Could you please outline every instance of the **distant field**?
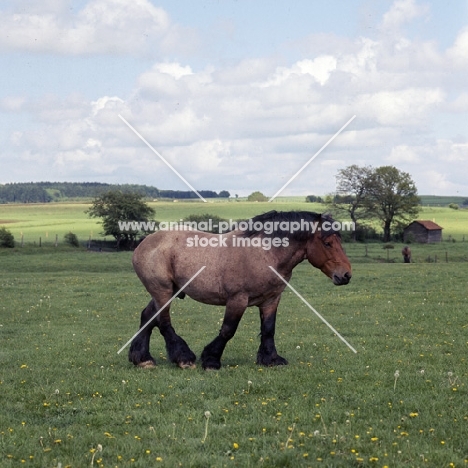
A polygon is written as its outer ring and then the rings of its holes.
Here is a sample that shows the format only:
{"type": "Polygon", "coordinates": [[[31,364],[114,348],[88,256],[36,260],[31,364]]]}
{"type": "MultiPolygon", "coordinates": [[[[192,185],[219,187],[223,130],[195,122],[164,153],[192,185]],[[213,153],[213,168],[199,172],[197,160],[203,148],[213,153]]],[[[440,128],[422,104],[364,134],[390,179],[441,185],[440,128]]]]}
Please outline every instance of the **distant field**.
{"type": "MultiPolygon", "coordinates": [[[[49,203],[47,204],[16,204],[0,205],[0,226],[4,225],[12,232],[18,243],[23,233],[25,243],[38,243],[40,237],[43,243],[54,243],[56,234],[60,242],[66,233],[71,231],[77,235],[81,241],[86,241],[90,236],[94,239],[102,239],[101,228],[98,220],[90,218],[84,212],[91,205],[84,203],[49,203]]],[[[210,213],[228,219],[244,219],[273,209],[286,211],[291,210],[303,210],[321,212],[327,209],[322,204],[301,202],[298,197],[283,197],[271,203],[263,203],[240,201],[220,201],[204,203],[200,202],[151,202],[150,204],[156,211],[156,219],[160,221],[176,221],[192,214],[210,213]]],[[[433,220],[444,228],[443,233],[444,239],[452,238],[458,241],[462,241],[464,236],[468,243],[468,210],[455,210],[445,207],[429,207],[425,206],[418,218],[433,220]]]]}
{"type": "Polygon", "coordinates": [[[466,196],[446,196],[424,195],[420,195],[421,203],[422,205],[439,206],[444,207],[442,206],[447,206],[452,203],[462,205],[464,201],[468,199],[468,195],[466,196]]]}

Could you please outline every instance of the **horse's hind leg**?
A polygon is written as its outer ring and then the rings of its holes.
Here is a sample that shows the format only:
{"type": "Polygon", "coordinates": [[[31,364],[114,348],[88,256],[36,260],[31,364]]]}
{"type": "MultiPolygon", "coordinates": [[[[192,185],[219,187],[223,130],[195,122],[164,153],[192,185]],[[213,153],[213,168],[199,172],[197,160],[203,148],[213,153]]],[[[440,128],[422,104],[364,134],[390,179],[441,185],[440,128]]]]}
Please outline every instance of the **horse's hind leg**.
{"type": "Polygon", "coordinates": [[[169,306],[158,316],[159,321],[158,326],[161,334],[165,340],[167,353],[170,361],[182,368],[194,368],[195,366],[196,357],[187,344],[175,331],[172,326],[169,311],[169,306]]]}
{"type": "Polygon", "coordinates": [[[149,351],[149,346],[152,329],[157,326],[165,340],[169,359],[183,368],[188,367],[194,367],[196,358],[195,354],[191,351],[186,342],[179,336],[175,332],[171,324],[169,312],[169,306],[159,313],[155,301],[151,300],[147,307],[143,311],[141,315],[140,328],[140,332],[132,341],[129,353],[129,360],[140,367],[151,367],[155,365],[155,361],[149,351]],[[150,319],[150,324],[146,325],[150,319]],[[158,314],[154,319],[155,314],[158,314]]]}
{"type": "Polygon", "coordinates": [[[284,365],[288,364],[287,360],[277,354],[274,340],[277,308],[280,298],[280,296],[271,302],[263,304],[259,307],[261,322],[261,343],[257,355],[257,364],[262,365],[271,366],[284,365]]]}
{"type": "Polygon", "coordinates": [[[157,318],[152,320],[150,324],[147,322],[152,319],[157,311],[153,300],[151,300],[145,309],[141,312],[140,326],[140,330],[137,336],[133,340],[131,344],[128,357],[131,362],[140,367],[155,367],[155,361],[149,351],[149,346],[152,330],[156,324],[157,318]]]}

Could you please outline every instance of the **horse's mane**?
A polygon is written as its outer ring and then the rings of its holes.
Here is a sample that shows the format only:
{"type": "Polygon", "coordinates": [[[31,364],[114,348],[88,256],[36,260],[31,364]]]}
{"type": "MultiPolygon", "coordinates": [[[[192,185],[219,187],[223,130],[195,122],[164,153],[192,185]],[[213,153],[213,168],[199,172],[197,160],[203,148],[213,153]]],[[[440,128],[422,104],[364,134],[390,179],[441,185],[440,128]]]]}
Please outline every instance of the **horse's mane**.
{"type": "Polygon", "coordinates": [[[286,237],[291,240],[302,241],[307,240],[315,235],[310,228],[310,223],[321,223],[327,220],[330,224],[330,229],[317,231],[315,232],[320,234],[321,238],[326,238],[331,235],[335,234],[341,237],[339,231],[332,229],[334,221],[330,215],[306,211],[288,211],[286,212],[273,210],[266,213],[261,214],[251,218],[252,222],[252,229],[243,230],[243,237],[265,237],[274,238],[279,237],[283,238],[286,237]],[[293,232],[281,228],[281,223],[285,223],[289,226],[294,222],[301,224],[301,221],[308,223],[309,229],[300,229],[293,232]],[[261,222],[265,227],[265,223],[273,223],[273,229],[267,233],[265,230],[256,230],[254,227],[256,222],[261,222]]]}

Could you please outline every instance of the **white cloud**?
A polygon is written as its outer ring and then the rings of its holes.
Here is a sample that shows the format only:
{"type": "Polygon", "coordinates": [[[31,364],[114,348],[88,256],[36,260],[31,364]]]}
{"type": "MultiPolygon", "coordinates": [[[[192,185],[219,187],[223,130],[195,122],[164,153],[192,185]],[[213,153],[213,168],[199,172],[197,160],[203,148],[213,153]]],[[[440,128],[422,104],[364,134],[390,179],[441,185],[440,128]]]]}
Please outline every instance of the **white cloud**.
{"type": "Polygon", "coordinates": [[[393,147],[389,156],[386,158],[389,163],[390,164],[395,166],[402,162],[407,163],[417,163],[421,161],[421,159],[415,150],[408,145],[398,145],[393,147]]]}
{"type": "Polygon", "coordinates": [[[427,14],[428,10],[428,6],[424,4],[419,4],[414,0],[396,0],[387,12],[383,15],[382,28],[385,30],[394,30],[399,28],[404,24],[410,22],[416,18],[427,14]]]}
{"type": "Polygon", "coordinates": [[[418,125],[427,120],[428,115],[435,107],[443,102],[445,97],[443,90],[436,88],[435,89],[417,88],[412,87],[406,89],[395,91],[379,91],[372,94],[362,94],[356,100],[356,112],[364,118],[374,119],[382,125],[398,126],[402,127],[409,126],[418,125]]]}
{"type": "Polygon", "coordinates": [[[49,2],[49,8],[36,8],[39,2],[34,2],[16,11],[0,11],[0,30],[2,31],[1,50],[10,50],[55,53],[70,55],[111,54],[144,54],[153,55],[162,51],[179,51],[196,46],[197,41],[193,31],[184,30],[179,26],[173,24],[165,11],[155,6],[149,0],[90,0],[84,8],[73,15],[64,11],[63,3],[59,1],[49,2]]]}
{"type": "Polygon", "coordinates": [[[8,96],[0,100],[0,110],[6,111],[9,112],[17,112],[23,109],[26,102],[26,97],[22,96],[8,96]]]}
{"type": "Polygon", "coordinates": [[[453,46],[446,52],[449,58],[455,66],[460,68],[468,66],[468,27],[466,27],[458,34],[453,46]]]}

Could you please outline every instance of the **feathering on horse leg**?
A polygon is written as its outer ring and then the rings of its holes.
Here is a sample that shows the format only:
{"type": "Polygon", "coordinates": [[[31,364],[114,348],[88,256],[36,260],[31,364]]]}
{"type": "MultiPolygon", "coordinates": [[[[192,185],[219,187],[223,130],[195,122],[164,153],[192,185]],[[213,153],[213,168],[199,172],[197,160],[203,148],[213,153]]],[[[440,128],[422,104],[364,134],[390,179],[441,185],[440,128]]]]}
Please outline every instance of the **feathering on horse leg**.
{"type": "MultiPolygon", "coordinates": [[[[130,362],[140,367],[147,368],[154,367],[156,364],[154,359],[149,352],[149,346],[152,330],[156,324],[156,319],[143,329],[133,340],[131,344],[128,356],[130,362]]],[[[141,314],[140,325],[140,330],[148,323],[157,311],[153,300],[151,300],[141,314]]]]}
{"type": "Polygon", "coordinates": [[[182,368],[195,368],[196,355],[191,350],[188,345],[175,331],[172,325],[168,306],[160,315],[158,324],[157,325],[161,334],[165,340],[168,357],[170,361],[182,368]]]}

